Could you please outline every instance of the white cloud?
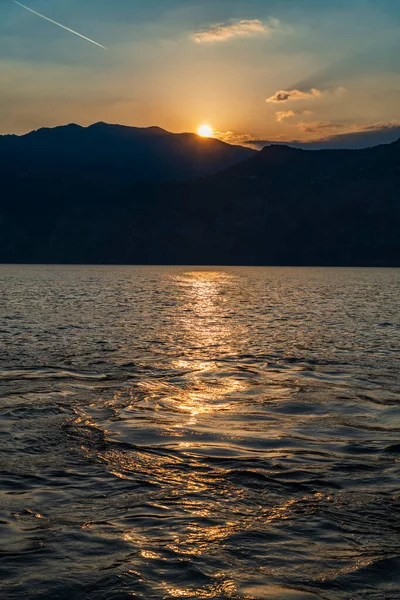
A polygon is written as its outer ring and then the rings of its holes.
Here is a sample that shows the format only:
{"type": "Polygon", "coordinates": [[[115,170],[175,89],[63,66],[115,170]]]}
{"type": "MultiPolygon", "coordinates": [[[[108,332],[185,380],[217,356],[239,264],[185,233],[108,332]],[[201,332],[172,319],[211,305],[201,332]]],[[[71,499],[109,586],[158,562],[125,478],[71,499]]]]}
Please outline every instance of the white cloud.
{"type": "Polygon", "coordinates": [[[297,89],[289,90],[280,90],[276,92],[273,96],[269,97],[266,101],[270,103],[276,103],[285,102],[289,100],[301,100],[306,99],[317,98],[321,97],[323,92],[313,87],[310,91],[302,91],[297,89]]]}
{"type": "Polygon", "coordinates": [[[224,42],[230,39],[238,37],[245,37],[261,35],[269,35],[276,29],[279,24],[279,20],[272,19],[266,23],[260,20],[257,19],[253,20],[242,20],[224,24],[216,24],[209,27],[208,29],[194,33],[191,37],[196,43],[209,43],[224,42]]]}
{"type": "Polygon", "coordinates": [[[332,95],[340,99],[348,91],[343,87],[336,87],[338,88],[321,90],[316,88],[312,88],[308,90],[293,89],[289,90],[279,90],[272,96],[266,99],[266,102],[271,103],[280,103],[295,100],[318,99],[325,95],[332,95]]]}

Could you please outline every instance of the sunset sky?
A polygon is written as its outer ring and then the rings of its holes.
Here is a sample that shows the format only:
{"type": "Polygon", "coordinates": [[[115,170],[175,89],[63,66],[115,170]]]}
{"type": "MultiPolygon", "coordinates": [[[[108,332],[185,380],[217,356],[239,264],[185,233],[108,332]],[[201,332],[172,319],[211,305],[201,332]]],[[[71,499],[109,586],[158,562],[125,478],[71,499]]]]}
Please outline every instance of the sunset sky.
{"type": "Polygon", "coordinates": [[[22,133],[36,128],[74,122],[86,125],[100,120],[138,126],[157,125],[174,132],[197,131],[200,124],[209,124],[220,138],[237,143],[252,140],[313,140],[341,134],[369,131],[379,135],[400,125],[400,2],[396,0],[81,0],[22,0],[22,4],[88,38],[84,39],[34,14],[11,0],[0,0],[0,133],[22,133]]]}

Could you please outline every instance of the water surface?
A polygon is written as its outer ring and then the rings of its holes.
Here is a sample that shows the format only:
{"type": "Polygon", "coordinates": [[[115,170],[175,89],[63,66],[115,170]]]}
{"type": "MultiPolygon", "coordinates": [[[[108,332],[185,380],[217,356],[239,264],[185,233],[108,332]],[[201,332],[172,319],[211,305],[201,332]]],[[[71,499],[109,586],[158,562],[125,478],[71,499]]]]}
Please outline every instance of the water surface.
{"type": "Polygon", "coordinates": [[[400,419],[399,415],[400,269],[336,269],[0,266],[0,575],[0,598],[117,600],[139,598],[150,600],[181,598],[300,600],[391,600],[400,599],[400,419]]]}

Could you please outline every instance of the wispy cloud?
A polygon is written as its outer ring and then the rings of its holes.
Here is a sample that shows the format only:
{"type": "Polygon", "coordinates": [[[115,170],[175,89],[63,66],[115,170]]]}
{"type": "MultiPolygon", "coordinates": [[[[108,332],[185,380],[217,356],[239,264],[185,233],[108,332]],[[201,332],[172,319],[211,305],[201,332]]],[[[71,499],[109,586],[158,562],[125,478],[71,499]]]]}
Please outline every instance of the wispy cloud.
{"type": "Polygon", "coordinates": [[[323,122],[309,123],[301,130],[311,136],[305,146],[313,149],[326,148],[363,148],[380,144],[388,144],[400,138],[400,122],[396,121],[391,121],[387,122],[378,122],[370,124],[365,124],[333,122],[323,122]]]}
{"type": "Polygon", "coordinates": [[[296,88],[288,90],[279,90],[272,96],[266,99],[266,102],[271,103],[281,103],[293,100],[319,99],[326,95],[335,96],[339,98],[343,96],[346,92],[346,88],[342,87],[324,89],[322,90],[314,87],[308,90],[304,90],[296,88]]]}
{"type": "Polygon", "coordinates": [[[214,132],[213,137],[222,141],[229,144],[235,145],[239,145],[249,147],[258,150],[267,144],[276,143],[282,143],[282,136],[280,135],[272,138],[267,142],[257,139],[254,135],[250,134],[240,133],[229,131],[222,132],[216,131],[218,132],[214,132]]]}
{"type": "Polygon", "coordinates": [[[300,122],[296,125],[301,131],[305,133],[322,134],[336,133],[336,132],[344,129],[349,126],[338,122],[322,121],[320,122],[316,121],[314,122],[300,122]]]}
{"type": "Polygon", "coordinates": [[[248,145],[249,140],[255,137],[248,134],[243,134],[237,133],[230,131],[221,132],[216,130],[212,136],[216,138],[229,144],[238,145],[248,145]]]}
{"type": "Polygon", "coordinates": [[[284,120],[292,118],[298,116],[309,116],[313,114],[314,113],[310,110],[296,111],[289,109],[291,110],[283,111],[279,111],[275,113],[276,118],[277,122],[283,122],[284,120]]]}
{"type": "MultiPolygon", "coordinates": [[[[272,144],[287,145],[296,148],[300,148],[312,150],[323,149],[341,149],[364,148],[374,146],[381,144],[388,144],[400,139],[400,122],[396,121],[380,122],[369,124],[353,124],[336,122],[318,122],[305,124],[305,127],[313,128],[314,135],[307,131],[307,138],[297,139],[284,139],[281,137],[278,139],[251,139],[246,141],[245,145],[253,148],[259,150],[272,144]]],[[[304,129],[301,127],[302,133],[306,133],[304,129]]]]}
{"type": "Polygon", "coordinates": [[[267,22],[266,22],[257,19],[253,20],[242,20],[229,23],[212,25],[208,29],[196,32],[190,36],[197,43],[209,43],[224,42],[233,38],[240,37],[245,37],[270,34],[276,29],[280,22],[274,18],[267,22]]]}
{"type": "Polygon", "coordinates": [[[296,125],[303,133],[314,134],[320,136],[322,135],[324,139],[328,139],[334,135],[344,135],[365,133],[378,131],[381,132],[399,128],[399,122],[395,121],[387,122],[379,122],[366,125],[365,124],[361,124],[336,121],[317,121],[315,122],[300,122],[296,125]]]}
{"type": "Polygon", "coordinates": [[[103,49],[107,50],[107,48],[99,43],[81,34],[80,33],[65,26],[56,21],[53,20],[34,10],[17,1],[18,0],[13,0],[14,4],[15,4],[21,7],[39,17],[67,31],[95,45],[103,49]]]}
{"type": "Polygon", "coordinates": [[[257,138],[248,134],[235,133],[230,131],[224,132],[215,132],[214,137],[230,144],[246,146],[258,150],[270,145],[287,145],[297,148],[310,149],[359,148],[390,143],[400,138],[400,121],[379,122],[370,124],[359,124],[355,123],[322,121],[320,122],[299,123],[298,127],[302,133],[301,139],[287,138],[281,135],[267,139],[257,138]]]}
{"type": "Polygon", "coordinates": [[[381,144],[388,144],[400,139],[400,121],[391,121],[389,122],[380,122],[364,125],[354,124],[353,126],[347,127],[342,131],[328,131],[326,136],[319,141],[320,147],[345,148],[363,148],[381,144]]]}
{"type": "Polygon", "coordinates": [[[279,111],[275,113],[276,119],[279,122],[283,122],[284,120],[295,116],[295,112],[293,110],[290,110],[286,111],[279,111]]]}
{"type": "Polygon", "coordinates": [[[289,100],[301,100],[315,98],[320,98],[324,92],[315,88],[313,88],[308,91],[303,91],[298,89],[288,90],[280,90],[266,100],[269,103],[278,103],[285,102],[289,100]]]}

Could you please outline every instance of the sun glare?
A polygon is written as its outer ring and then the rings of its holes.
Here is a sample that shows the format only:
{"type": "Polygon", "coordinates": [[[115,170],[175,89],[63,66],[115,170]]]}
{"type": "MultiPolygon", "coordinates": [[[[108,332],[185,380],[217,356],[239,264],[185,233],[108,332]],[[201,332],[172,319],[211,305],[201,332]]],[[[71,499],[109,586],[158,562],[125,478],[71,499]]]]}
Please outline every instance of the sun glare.
{"type": "Polygon", "coordinates": [[[201,125],[198,130],[198,135],[202,137],[210,137],[213,135],[213,131],[211,127],[208,125],[203,124],[205,125],[201,125]]]}

